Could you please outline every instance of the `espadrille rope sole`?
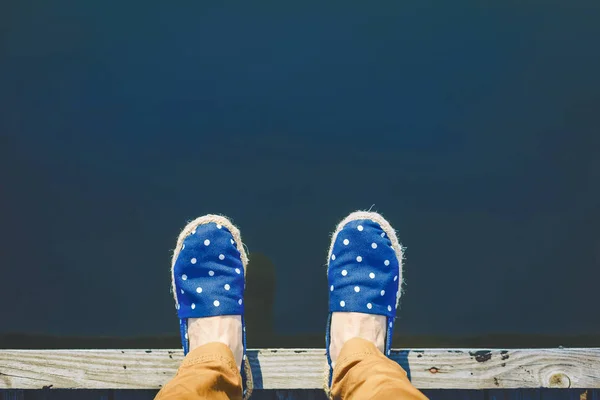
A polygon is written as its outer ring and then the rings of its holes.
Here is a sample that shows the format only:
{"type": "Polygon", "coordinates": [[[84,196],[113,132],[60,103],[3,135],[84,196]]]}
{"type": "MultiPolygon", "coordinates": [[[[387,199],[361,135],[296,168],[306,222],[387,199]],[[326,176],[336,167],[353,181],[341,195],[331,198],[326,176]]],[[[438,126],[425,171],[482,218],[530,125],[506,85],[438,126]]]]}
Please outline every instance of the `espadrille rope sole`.
{"type": "Polygon", "coordinates": [[[172,289],[180,322],[180,331],[184,355],[189,352],[188,330],[187,318],[200,318],[224,315],[242,315],[243,358],[241,371],[243,386],[243,400],[250,398],[253,387],[252,373],[246,355],[246,341],[244,311],[244,293],[248,259],[239,231],[226,217],[215,215],[206,215],[188,223],[179,235],[172,259],[172,289]]]}
{"type": "Polygon", "coordinates": [[[331,318],[333,312],[354,312],[387,316],[387,332],[384,351],[386,355],[390,354],[394,320],[401,295],[402,283],[402,265],[403,253],[395,231],[382,216],[373,212],[359,211],[351,214],[339,223],[333,235],[328,255],[329,311],[326,332],[326,345],[327,363],[325,367],[324,389],[329,397],[332,381],[333,369],[329,350],[331,318]]]}

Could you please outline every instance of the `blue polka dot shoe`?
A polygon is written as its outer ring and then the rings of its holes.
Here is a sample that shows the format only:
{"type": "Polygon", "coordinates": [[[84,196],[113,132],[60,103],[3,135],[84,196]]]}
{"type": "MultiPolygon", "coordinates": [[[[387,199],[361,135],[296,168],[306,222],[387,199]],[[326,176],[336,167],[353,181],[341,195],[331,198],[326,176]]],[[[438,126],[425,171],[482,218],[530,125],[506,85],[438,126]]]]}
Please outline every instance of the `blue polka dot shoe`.
{"type": "Polygon", "coordinates": [[[189,352],[188,329],[188,318],[199,318],[226,315],[242,315],[243,359],[241,369],[244,399],[249,398],[253,387],[252,373],[246,355],[246,342],[243,295],[244,295],[246,270],[248,259],[244,249],[239,230],[226,218],[218,215],[206,215],[191,222],[185,227],[179,236],[172,260],[172,288],[180,321],[180,331],[184,355],[189,352]]]}
{"type": "Polygon", "coordinates": [[[325,391],[329,394],[332,382],[333,371],[330,353],[330,332],[332,312],[354,312],[387,316],[387,331],[384,352],[389,357],[392,343],[394,321],[401,293],[402,277],[402,248],[391,225],[379,213],[359,211],[351,214],[338,225],[332,237],[328,261],[329,305],[329,314],[326,331],[326,348],[327,362],[325,374],[325,391]]]}

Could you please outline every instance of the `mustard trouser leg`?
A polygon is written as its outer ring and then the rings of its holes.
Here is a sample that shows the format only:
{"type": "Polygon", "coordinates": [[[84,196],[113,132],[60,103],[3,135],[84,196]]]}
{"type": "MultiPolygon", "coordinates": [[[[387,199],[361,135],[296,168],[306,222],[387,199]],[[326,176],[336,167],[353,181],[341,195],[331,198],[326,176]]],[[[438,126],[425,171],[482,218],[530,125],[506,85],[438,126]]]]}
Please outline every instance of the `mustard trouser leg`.
{"type": "Polygon", "coordinates": [[[230,399],[242,399],[242,379],[238,368],[235,363],[233,354],[229,347],[221,343],[208,343],[189,352],[183,361],[175,377],[162,388],[154,400],[192,400],[209,399],[213,400],[230,399]]]}
{"type": "Polygon", "coordinates": [[[353,399],[357,400],[376,399],[423,400],[427,400],[426,396],[416,389],[408,379],[406,371],[400,365],[384,356],[372,342],[359,338],[355,338],[346,342],[341,350],[334,369],[331,392],[334,399],[353,399]]]}

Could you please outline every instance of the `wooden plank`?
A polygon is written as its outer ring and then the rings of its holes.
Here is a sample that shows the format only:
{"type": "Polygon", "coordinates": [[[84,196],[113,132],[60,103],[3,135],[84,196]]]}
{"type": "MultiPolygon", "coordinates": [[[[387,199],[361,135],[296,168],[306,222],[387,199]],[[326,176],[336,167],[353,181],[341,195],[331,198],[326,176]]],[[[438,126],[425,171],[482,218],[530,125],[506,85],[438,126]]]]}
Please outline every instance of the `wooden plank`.
{"type": "MultiPolygon", "coordinates": [[[[391,357],[404,368],[417,388],[425,389],[560,388],[600,388],[600,348],[558,348],[554,349],[513,349],[507,350],[431,349],[394,351],[391,357]]],[[[0,389],[80,388],[85,389],[158,389],[174,376],[183,356],[179,350],[0,350],[0,389]]],[[[323,349],[263,349],[248,351],[257,389],[320,389],[322,384],[325,354],[323,349]]]]}

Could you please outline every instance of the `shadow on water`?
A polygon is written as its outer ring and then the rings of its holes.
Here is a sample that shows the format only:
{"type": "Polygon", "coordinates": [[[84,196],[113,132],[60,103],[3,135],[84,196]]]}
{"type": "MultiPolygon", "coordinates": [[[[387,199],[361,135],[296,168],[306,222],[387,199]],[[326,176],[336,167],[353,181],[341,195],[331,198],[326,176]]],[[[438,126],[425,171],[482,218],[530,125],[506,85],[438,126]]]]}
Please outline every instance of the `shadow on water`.
{"type": "Polygon", "coordinates": [[[273,309],[276,282],[275,267],[273,263],[268,257],[261,253],[251,253],[249,256],[248,273],[246,278],[245,301],[245,319],[247,328],[246,332],[248,347],[267,347],[265,341],[274,336],[273,309]]]}
{"type": "MultiPolygon", "coordinates": [[[[274,313],[273,306],[275,294],[276,277],[274,264],[265,254],[251,252],[246,285],[245,318],[247,326],[247,348],[324,348],[324,332],[305,333],[293,335],[278,335],[274,327],[274,313]]],[[[600,342],[600,334],[574,335],[569,336],[529,334],[502,333],[472,336],[428,335],[401,335],[397,333],[394,337],[392,347],[396,349],[425,348],[550,348],[562,346],[567,347],[597,347],[600,342]]],[[[139,349],[176,349],[181,347],[178,331],[171,334],[137,337],[85,337],[45,335],[18,333],[8,333],[0,335],[0,348],[9,349],[118,349],[122,348],[139,349]]],[[[407,359],[408,349],[391,354],[406,369],[410,380],[410,371],[407,359]]],[[[258,362],[255,351],[254,360],[258,362]]]]}

